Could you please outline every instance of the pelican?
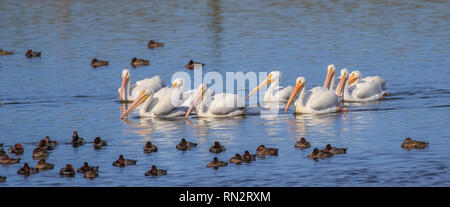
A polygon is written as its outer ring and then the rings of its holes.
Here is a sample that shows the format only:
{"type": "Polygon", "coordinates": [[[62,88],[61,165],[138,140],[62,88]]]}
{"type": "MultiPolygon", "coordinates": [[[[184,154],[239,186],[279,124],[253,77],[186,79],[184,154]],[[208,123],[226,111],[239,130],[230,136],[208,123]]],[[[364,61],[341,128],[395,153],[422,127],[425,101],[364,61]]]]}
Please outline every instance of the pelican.
{"type": "MultiPolygon", "coordinates": [[[[355,75],[349,77],[343,87],[343,92],[342,94],[337,91],[337,95],[341,97],[343,101],[352,102],[361,102],[374,101],[383,99],[383,95],[386,93],[376,81],[368,81],[360,80],[357,72],[355,75]]],[[[345,68],[341,70],[341,77],[345,77],[347,79],[348,74],[348,70],[345,68]]],[[[335,90],[339,90],[339,86],[338,88],[335,90]]]]}
{"type": "Polygon", "coordinates": [[[195,106],[197,113],[197,117],[227,117],[243,115],[245,111],[245,104],[240,100],[236,94],[226,93],[222,93],[212,96],[212,91],[208,89],[205,84],[201,84],[196,91],[194,98],[190,106],[185,115],[186,120],[190,114],[195,106]]]}
{"type": "Polygon", "coordinates": [[[171,87],[166,87],[162,88],[155,93],[152,88],[142,90],[141,92],[135,100],[130,106],[127,110],[120,118],[122,118],[128,115],[140,105],[142,105],[139,110],[141,117],[171,117],[182,116],[186,113],[179,108],[185,100],[182,94],[183,94],[184,80],[180,79],[176,79],[171,87]]]}
{"type": "Polygon", "coordinates": [[[122,101],[134,101],[141,91],[145,89],[152,89],[153,91],[157,91],[164,86],[163,82],[159,76],[154,76],[154,77],[141,80],[133,84],[130,83],[130,72],[127,68],[122,71],[122,81],[121,86],[118,90],[119,94],[119,100],[122,101]]]}
{"type": "MultiPolygon", "coordinates": [[[[295,113],[301,113],[320,114],[337,112],[342,110],[343,105],[341,101],[337,95],[332,91],[324,87],[316,87],[306,92],[305,86],[306,84],[306,79],[303,77],[298,77],[296,81],[296,85],[290,97],[286,106],[285,111],[286,112],[296,96],[299,94],[299,99],[298,97],[294,104],[295,106],[295,113]]],[[[345,78],[341,78],[339,86],[343,85],[346,80],[345,78]]],[[[331,79],[327,77],[328,81],[324,85],[330,84],[331,79]]],[[[340,88],[339,92],[342,92],[342,87],[337,87],[340,88]]]]}
{"type": "Polygon", "coordinates": [[[351,86],[361,81],[368,82],[374,82],[380,86],[382,90],[386,90],[385,85],[386,81],[379,76],[370,76],[363,78],[363,76],[361,72],[359,71],[352,71],[350,75],[349,84],[351,86]]]}
{"type": "Polygon", "coordinates": [[[287,102],[291,92],[292,92],[293,88],[292,86],[283,87],[279,86],[279,82],[281,77],[281,72],[279,71],[272,71],[263,82],[250,92],[245,98],[246,99],[258,91],[264,86],[270,84],[271,84],[267,90],[264,96],[264,102],[274,102],[278,101],[283,103],[287,102]]]}
{"type": "Polygon", "coordinates": [[[326,78],[324,82],[324,86],[323,87],[328,89],[331,90],[335,89],[337,87],[337,83],[339,82],[336,82],[334,76],[335,78],[335,65],[333,64],[329,64],[327,68],[327,73],[326,78]]]}

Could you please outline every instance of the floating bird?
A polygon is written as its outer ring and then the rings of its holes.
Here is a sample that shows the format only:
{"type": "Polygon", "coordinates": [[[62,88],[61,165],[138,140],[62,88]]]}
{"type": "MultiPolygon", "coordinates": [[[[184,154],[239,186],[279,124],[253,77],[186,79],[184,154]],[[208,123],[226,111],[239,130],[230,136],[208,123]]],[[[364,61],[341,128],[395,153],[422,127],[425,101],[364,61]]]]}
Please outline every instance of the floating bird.
{"type": "Polygon", "coordinates": [[[52,144],[48,145],[45,139],[41,140],[40,141],[38,144],[37,148],[40,150],[46,151],[47,150],[53,150],[53,146],[51,145],[52,144]]]}
{"type": "Polygon", "coordinates": [[[185,151],[197,146],[197,143],[189,142],[188,142],[183,138],[182,138],[180,143],[177,144],[176,147],[178,150],[185,151]]]}
{"type": "Polygon", "coordinates": [[[38,148],[35,148],[33,151],[32,156],[34,160],[38,160],[43,158],[47,158],[49,156],[49,152],[47,150],[38,148]]]}
{"type": "Polygon", "coordinates": [[[341,71],[341,79],[345,78],[346,80],[343,85],[340,84],[336,90],[337,95],[344,101],[351,102],[362,102],[382,100],[384,95],[386,92],[382,90],[381,86],[377,83],[373,81],[366,81],[358,79],[357,75],[354,75],[348,79],[348,70],[344,68],[341,71]]]}
{"type": "Polygon", "coordinates": [[[256,155],[252,155],[248,152],[250,151],[245,151],[243,156],[242,159],[243,161],[250,162],[256,160],[256,155]]]}
{"type": "Polygon", "coordinates": [[[17,174],[28,176],[32,174],[38,173],[38,170],[35,168],[30,168],[28,164],[29,163],[24,163],[24,166],[17,171],[17,174]]]}
{"type": "Polygon", "coordinates": [[[85,172],[83,177],[86,178],[93,179],[97,177],[98,177],[98,171],[91,169],[90,169],[86,172],[85,172]]]}
{"type": "Polygon", "coordinates": [[[329,152],[333,154],[345,154],[347,152],[347,148],[337,148],[333,147],[329,144],[327,144],[324,150],[324,151],[329,152]]]}
{"type": "Polygon", "coordinates": [[[384,91],[386,90],[385,83],[386,85],[386,81],[379,76],[370,76],[363,78],[363,76],[361,72],[359,71],[352,71],[350,75],[349,85],[351,86],[354,84],[359,82],[360,81],[369,82],[373,82],[379,85],[381,90],[384,91]]]}
{"type": "Polygon", "coordinates": [[[94,140],[94,149],[101,149],[102,147],[107,145],[106,141],[101,139],[100,137],[96,137],[94,140]]]}
{"type": "Polygon", "coordinates": [[[86,162],[84,162],[83,166],[77,169],[77,172],[80,173],[85,173],[89,171],[89,170],[98,171],[99,166],[88,166],[90,165],[86,162]]]}
{"type": "Polygon", "coordinates": [[[216,169],[220,167],[224,167],[227,166],[228,162],[221,161],[220,162],[216,156],[215,158],[214,156],[213,161],[209,162],[207,165],[207,167],[211,167],[216,169]]]}
{"type": "Polygon", "coordinates": [[[17,143],[13,146],[15,147],[10,147],[8,151],[9,153],[22,154],[24,152],[24,148],[21,144],[17,143]]]}
{"type": "Polygon", "coordinates": [[[40,159],[37,164],[36,167],[36,168],[38,171],[39,172],[49,170],[54,168],[54,164],[48,163],[47,163],[45,159],[40,159]]]}
{"type": "Polygon", "coordinates": [[[0,56],[11,55],[13,55],[14,52],[6,51],[2,49],[0,49],[0,56]]]}
{"type": "Polygon", "coordinates": [[[9,156],[5,154],[2,157],[1,161],[0,159],[0,164],[6,165],[10,164],[14,164],[19,163],[21,158],[9,158],[9,156]]]}
{"type": "Polygon", "coordinates": [[[67,164],[66,167],[60,169],[60,170],[59,174],[66,177],[74,177],[75,175],[76,174],[74,169],[72,165],[71,164],[67,164]]]}
{"type": "Polygon", "coordinates": [[[143,59],[139,59],[135,57],[132,57],[134,58],[130,61],[132,62],[130,63],[132,67],[142,66],[149,65],[150,65],[150,61],[148,60],[143,59]]]}
{"type": "Polygon", "coordinates": [[[157,152],[157,150],[158,150],[156,145],[152,144],[149,140],[145,145],[143,149],[145,153],[148,153],[157,152]]]}
{"type": "MultiPolygon", "coordinates": [[[[284,111],[286,112],[289,107],[297,95],[299,95],[294,104],[295,108],[294,113],[301,113],[320,114],[337,112],[342,110],[343,105],[341,101],[337,95],[331,91],[323,87],[316,87],[306,92],[306,79],[303,77],[298,77],[296,81],[296,85],[292,93],[286,106],[284,111]]],[[[342,78],[340,84],[343,84],[346,79],[342,78]]],[[[339,90],[338,93],[342,92],[342,90],[339,90]]]]}
{"type": "Polygon", "coordinates": [[[262,83],[261,83],[248,94],[245,98],[246,99],[258,91],[264,86],[270,84],[270,86],[269,87],[264,95],[264,103],[278,102],[283,104],[287,102],[291,93],[293,89],[293,86],[281,87],[279,84],[281,77],[281,72],[279,71],[272,71],[262,83]]]}
{"type": "Polygon", "coordinates": [[[267,148],[263,145],[260,145],[256,150],[256,155],[278,155],[278,149],[274,148],[267,148]]]}
{"type": "Polygon", "coordinates": [[[316,148],[315,148],[312,153],[308,155],[308,158],[316,159],[320,158],[324,158],[331,157],[334,155],[330,152],[322,151],[320,151],[316,148]]]}
{"type": "Polygon", "coordinates": [[[0,143],[0,147],[3,147],[3,143],[0,143]]]}
{"type": "Polygon", "coordinates": [[[409,137],[407,137],[401,145],[402,148],[410,150],[413,149],[423,149],[427,147],[429,143],[421,141],[413,140],[409,137]]]}
{"type": "Polygon", "coordinates": [[[191,59],[188,63],[188,64],[185,65],[185,68],[192,70],[198,68],[198,67],[202,67],[206,65],[205,64],[197,62],[195,62],[192,60],[191,59]]]}
{"type": "Polygon", "coordinates": [[[72,143],[73,147],[77,147],[81,145],[84,145],[85,144],[85,140],[84,138],[80,138],[78,135],[77,131],[75,131],[73,132],[72,143]]]}
{"type": "Polygon", "coordinates": [[[108,66],[109,64],[109,62],[108,61],[100,60],[99,60],[95,58],[91,60],[91,66],[95,68],[97,67],[104,66],[108,66]]]}
{"type": "Polygon", "coordinates": [[[6,153],[2,147],[0,150],[0,156],[6,155],[6,153]]]}
{"type": "Polygon", "coordinates": [[[130,72],[127,68],[122,71],[122,81],[121,86],[118,90],[119,94],[119,100],[122,101],[134,101],[140,94],[142,90],[148,89],[152,89],[153,91],[157,91],[164,86],[162,79],[158,76],[155,76],[151,78],[147,78],[136,82],[133,84],[131,84],[130,77],[130,72]]]}
{"type": "Polygon", "coordinates": [[[25,55],[26,57],[30,58],[35,57],[39,57],[41,56],[41,52],[37,52],[33,51],[30,49],[28,49],[25,55]]]}
{"type": "Polygon", "coordinates": [[[240,154],[235,154],[235,156],[230,158],[229,161],[231,163],[238,164],[242,164],[243,160],[240,154]]]}
{"type": "Polygon", "coordinates": [[[153,40],[150,40],[148,43],[148,48],[152,49],[158,47],[164,47],[164,43],[160,42],[157,42],[153,40]]]}
{"type": "Polygon", "coordinates": [[[240,116],[244,115],[246,109],[244,104],[239,97],[235,94],[227,93],[223,93],[217,94],[213,96],[211,90],[207,89],[206,84],[201,84],[195,93],[194,98],[188,110],[185,115],[186,120],[196,105],[197,117],[225,117],[240,116]]]}
{"type": "Polygon", "coordinates": [[[58,142],[56,141],[50,140],[49,136],[47,136],[46,135],[45,140],[47,146],[51,146],[52,148],[56,146],[57,144],[58,146],[58,142]]]}
{"type": "Polygon", "coordinates": [[[124,167],[130,165],[136,165],[137,161],[138,160],[124,159],[123,155],[119,155],[119,159],[115,161],[114,161],[112,165],[115,166],[124,167]]]}
{"type": "Polygon", "coordinates": [[[146,171],[145,176],[160,176],[165,175],[167,174],[167,170],[159,169],[157,169],[155,165],[152,165],[152,169],[148,171],[146,171]]]}
{"type": "Polygon", "coordinates": [[[217,141],[215,141],[214,145],[210,147],[209,151],[213,153],[218,153],[222,152],[226,150],[224,146],[222,145],[217,141]]]}
{"type": "Polygon", "coordinates": [[[302,137],[300,140],[295,143],[295,147],[298,148],[302,149],[302,150],[310,147],[311,146],[309,142],[304,138],[302,137]]]}
{"type": "Polygon", "coordinates": [[[7,177],[5,176],[0,176],[0,183],[3,182],[5,182],[7,177]]]}

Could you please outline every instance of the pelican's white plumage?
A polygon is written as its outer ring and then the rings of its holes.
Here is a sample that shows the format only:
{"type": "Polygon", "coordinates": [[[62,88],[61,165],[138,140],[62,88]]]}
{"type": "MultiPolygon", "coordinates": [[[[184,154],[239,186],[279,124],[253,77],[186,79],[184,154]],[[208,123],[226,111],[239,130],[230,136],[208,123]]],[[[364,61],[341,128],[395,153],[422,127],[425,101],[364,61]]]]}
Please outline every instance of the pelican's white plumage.
{"type": "MultiPolygon", "coordinates": [[[[373,76],[363,77],[362,73],[359,71],[352,71],[350,75],[350,79],[354,79],[358,80],[354,83],[356,83],[360,81],[369,82],[373,82],[379,85],[382,90],[386,90],[385,86],[386,82],[386,81],[379,76],[373,76]]],[[[352,81],[352,84],[349,83],[350,87],[353,83],[352,81]]]]}
{"type": "Polygon", "coordinates": [[[164,87],[164,84],[162,80],[159,76],[155,76],[151,78],[147,78],[142,80],[137,81],[133,84],[131,84],[130,77],[130,72],[127,68],[122,71],[122,82],[121,86],[118,90],[119,96],[119,100],[122,101],[134,101],[139,95],[141,91],[151,89],[154,91],[158,91],[160,88],[164,87]]]}
{"type": "MultiPolygon", "coordinates": [[[[383,90],[381,85],[375,81],[365,81],[360,79],[358,74],[359,71],[355,73],[352,73],[356,75],[351,75],[348,81],[347,80],[343,89],[342,100],[349,102],[361,102],[374,101],[381,100],[386,92],[387,91],[383,90]]],[[[344,68],[341,71],[341,76],[348,74],[348,70],[344,68]]]]}
{"type": "Polygon", "coordinates": [[[272,71],[264,81],[249,93],[249,95],[245,98],[247,98],[252,95],[258,91],[264,86],[270,84],[270,85],[265,94],[264,95],[264,102],[275,102],[286,103],[288,100],[293,88],[292,86],[283,87],[279,85],[281,77],[281,72],[279,71],[272,71]]]}

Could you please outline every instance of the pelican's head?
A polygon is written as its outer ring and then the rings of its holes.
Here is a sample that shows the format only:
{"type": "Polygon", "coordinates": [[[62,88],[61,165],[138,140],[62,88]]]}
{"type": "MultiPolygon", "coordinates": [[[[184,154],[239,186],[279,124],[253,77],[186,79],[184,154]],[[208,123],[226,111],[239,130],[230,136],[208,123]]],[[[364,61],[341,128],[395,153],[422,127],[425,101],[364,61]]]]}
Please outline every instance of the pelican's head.
{"type": "Polygon", "coordinates": [[[251,91],[245,98],[246,99],[258,91],[264,86],[276,81],[278,81],[281,77],[281,72],[279,71],[272,71],[266,78],[263,82],[251,91]]]}
{"type": "Polygon", "coordinates": [[[334,79],[335,73],[335,65],[333,64],[329,64],[331,65],[328,65],[326,78],[324,84],[323,88],[324,87],[328,89],[329,89],[330,85],[331,85],[331,81],[334,79]]]}
{"type": "Polygon", "coordinates": [[[338,97],[342,97],[343,90],[345,86],[346,80],[347,82],[348,70],[345,68],[341,70],[340,75],[340,81],[337,89],[336,94],[338,97]]]}
{"type": "Polygon", "coordinates": [[[184,79],[180,78],[175,79],[172,83],[172,88],[184,88],[184,79]]]}
{"type": "Polygon", "coordinates": [[[192,101],[190,106],[188,110],[187,110],[185,115],[185,119],[187,119],[190,114],[193,110],[194,106],[195,106],[201,101],[203,101],[205,94],[205,93],[207,89],[206,84],[200,84],[197,90],[197,93],[192,101]]]}
{"type": "Polygon", "coordinates": [[[352,71],[351,75],[350,73],[349,81],[349,85],[355,84],[354,83],[358,80],[362,79],[362,73],[359,71],[352,71]]]}
{"type": "Polygon", "coordinates": [[[135,100],[120,118],[122,119],[124,117],[128,115],[135,109],[140,105],[146,101],[147,99],[153,95],[153,90],[151,89],[144,89],[146,90],[142,90],[138,97],[135,100]]]}
{"type": "Polygon", "coordinates": [[[303,89],[306,83],[306,79],[303,77],[298,77],[296,80],[296,84],[292,93],[291,94],[290,98],[289,98],[286,106],[284,111],[287,112],[288,109],[291,104],[300,91],[303,89]]]}
{"type": "Polygon", "coordinates": [[[121,102],[124,96],[125,90],[124,91],[125,86],[128,82],[129,81],[129,77],[130,73],[128,69],[124,69],[122,72],[122,81],[119,93],[119,99],[121,102]]]}

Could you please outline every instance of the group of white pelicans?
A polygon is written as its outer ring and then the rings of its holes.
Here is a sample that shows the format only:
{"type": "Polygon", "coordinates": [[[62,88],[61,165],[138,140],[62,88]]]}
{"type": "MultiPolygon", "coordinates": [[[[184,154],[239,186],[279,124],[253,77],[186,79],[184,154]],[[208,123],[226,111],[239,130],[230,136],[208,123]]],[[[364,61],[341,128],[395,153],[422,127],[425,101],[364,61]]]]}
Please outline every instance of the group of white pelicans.
{"type": "Polygon", "coordinates": [[[328,65],[326,78],[323,86],[318,86],[306,91],[306,79],[303,77],[297,77],[295,87],[290,86],[284,87],[278,85],[282,74],[278,71],[272,71],[265,80],[249,93],[245,99],[239,98],[238,95],[230,93],[223,93],[215,94],[203,84],[196,89],[184,92],[184,79],[181,78],[175,79],[169,87],[165,87],[160,77],[156,76],[138,81],[132,85],[130,82],[130,72],[127,68],[122,71],[122,83],[119,89],[119,100],[124,102],[131,101],[133,102],[122,115],[121,119],[127,116],[138,107],[141,117],[170,117],[183,116],[187,119],[194,109],[198,117],[227,117],[244,115],[246,108],[244,103],[247,98],[257,92],[263,87],[270,84],[264,96],[264,102],[276,102],[285,104],[285,113],[294,102],[295,113],[321,114],[338,112],[343,110],[343,102],[365,102],[381,100],[386,93],[385,88],[385,81],[379,76],[371,76],[363,78],[361,71],[352,71],[349,76],[349,71],[345,68],[340,71],[340,77],[335,78],[335,65],[328,65]],[[173,101],[175,96],[178,101],[173,101]]]}

